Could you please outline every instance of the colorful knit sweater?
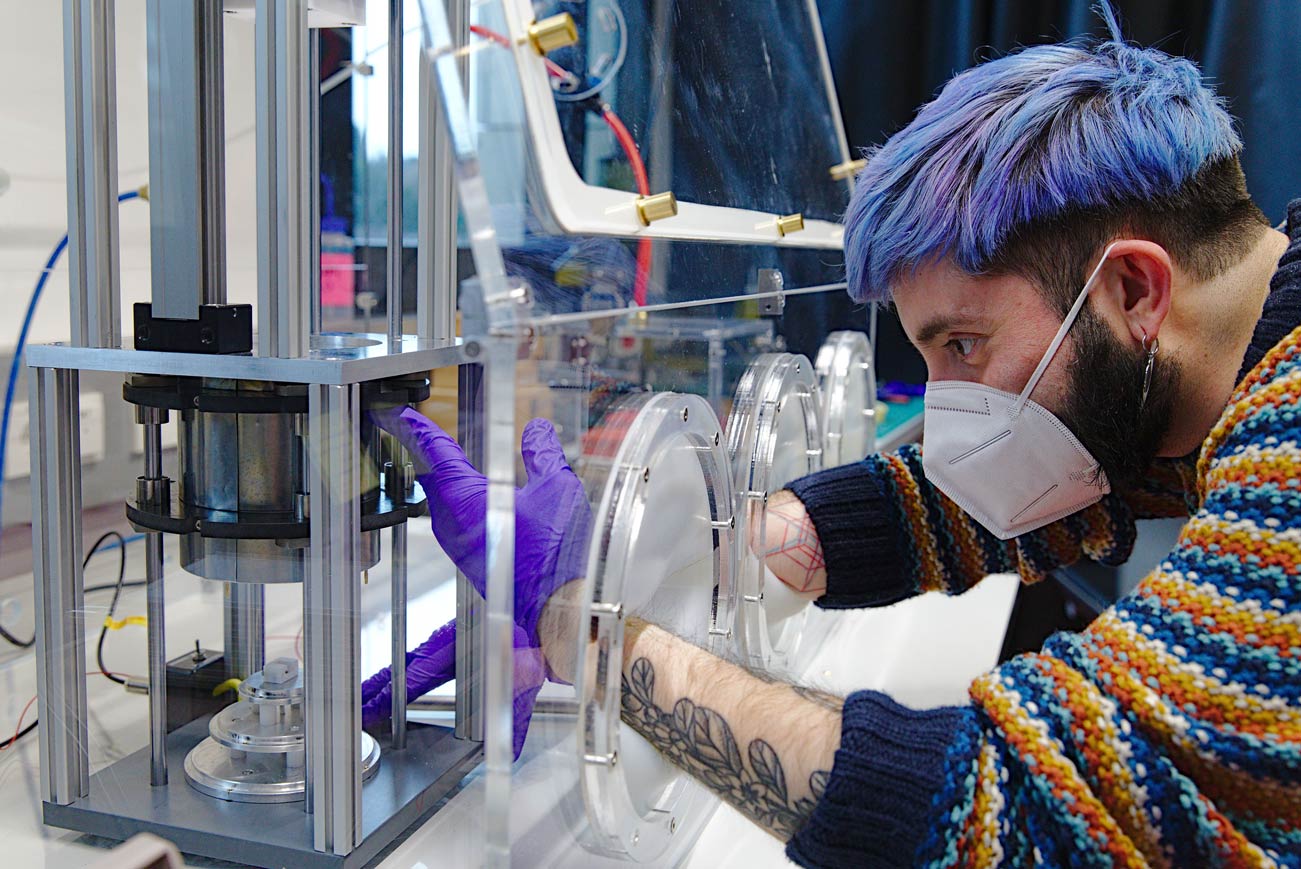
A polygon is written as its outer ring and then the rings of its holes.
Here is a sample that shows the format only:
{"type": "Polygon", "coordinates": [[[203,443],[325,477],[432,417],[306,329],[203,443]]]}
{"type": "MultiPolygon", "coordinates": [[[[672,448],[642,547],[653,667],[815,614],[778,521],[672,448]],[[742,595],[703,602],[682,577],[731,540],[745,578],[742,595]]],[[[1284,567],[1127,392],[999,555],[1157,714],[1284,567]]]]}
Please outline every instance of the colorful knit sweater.
{"type": "MultiPolygon", "coordinates": [[[[1259,352],[1192,466],[1167,465],[1173,479],[1186,479],[1191,516],[1171,554],[1134,590],[1079,634],[1056,634],[1039,653],[1019,656],[972,683],[972,705],[915,712],[873,691],[848,697],[832,776],[812,818],[787,846],[792,860],[813,866],[1004,865],[1301,866],[1301,356],[1301,206],[1291,207],[1291,246],[1281,262],[1255,341],[1268,334],[1273,349],[1259,352]]],[[[919,540],[896,546],[883,581],[842,580],[832,606],[888,602],[929,587],[960,591],[988,571],[1015,569],[1030,579],[1083,553],[1105,560],[1128,555],[1134,519],[1184,487],[1120,496],[1057,527],[1005,544],[989,543],[970,529],[970,521],[924,483],[918,454],[874,458],[896,469],[872,495],[894,499],[895,513],[919,540]]],[[[815,484],[803,488],[820,536],[828,514],[815,484]]],[[[900,533],[875,528],[880,551],[900,533]]],[[[837,519],[827,525],[836,550],[837,519]]],[[[871,572],[871,562],[859,562],[858,573],[871,572]]]]}

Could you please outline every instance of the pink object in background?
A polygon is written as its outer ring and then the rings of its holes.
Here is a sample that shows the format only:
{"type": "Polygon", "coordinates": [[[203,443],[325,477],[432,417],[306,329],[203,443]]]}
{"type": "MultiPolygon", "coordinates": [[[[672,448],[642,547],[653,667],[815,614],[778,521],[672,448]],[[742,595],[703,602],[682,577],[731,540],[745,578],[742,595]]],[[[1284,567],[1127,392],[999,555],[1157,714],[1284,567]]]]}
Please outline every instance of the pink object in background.
{"type": "Polygon", "coordinates": [[[346,223],[342,218],[326,217],[322,219],[321,250],[321,304],[328,308],[344,308],[350,310],[354,307],[356,292],[356,266],[354,254],[354,241],[346,234],[346,223]]]}

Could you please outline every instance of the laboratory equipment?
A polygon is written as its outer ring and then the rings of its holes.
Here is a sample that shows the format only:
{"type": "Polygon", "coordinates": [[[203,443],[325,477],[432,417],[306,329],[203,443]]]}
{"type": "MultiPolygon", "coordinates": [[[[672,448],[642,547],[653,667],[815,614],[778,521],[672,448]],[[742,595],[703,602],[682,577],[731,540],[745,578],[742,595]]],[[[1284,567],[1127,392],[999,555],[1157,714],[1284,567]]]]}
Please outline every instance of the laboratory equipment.
{"type": "Polygon", "coordinates": [[[391,3],[389,20],[364,22],[363,4],[336,0],[243,0],[226,4],[257,31],[258,291],[257,306],[230,304],[225,291],[221,110],[222,2],[150,2],[150,46],[203,45],[202,52],[150,52],[153,298],[133,311],[132,349],[122,348],[116,266],[113,20],[109,0],[65,0],[73,341],[29,349],[39,652],[43,816],[49,824],[111,837],[152,830],[189,852],[262,865],[363,866],[448,796],[475,821],[447,830],[446,850],[480,864],[673,863],[688,849],[718,801],[620,721],[621,630],[630,615],[656,620],[721,654],[739,643],[769,664],[799,637],[797,619],[774,632],[742,595],[763,597],[763,576],[738,576],[745,533],[763,514],[735,493],[767,491],[817,467],[823,450],[817,379],[807,357],[780,353],[784,318],[804,302],[842,291],[839,226],[853,174],[813,3],[592,3],[587,15],[525,0],[419,0],[418,286],[414,334],[405,334],[400,293],[403,3],[391,3]],[[124,509],[148,544],[149,746],[99,770],[87,740],[77,432],[78,370],[120,372],[145,434],[144,470],[124,509]],[[383,334],[333,333],[322,327],[314,26],[386,26],[390,35],[387,328],[383,334]],[[486,478],[486,596],[457,580],[457,676],[446,719],[414,727],[405,714],[407,523],[425,510],[405,453],[369,423],[369,411],[421,401],[436,369],[457,370],[456,436],[486,478]],[[513,529],[519,428],[534,413],[552,417],[592,502],[595,525],[577,615],[590,628],[572,684],[545,685],[522,756],[513,763],[513,529]],[[234,704],[167,733],[162,535],[178,537],[181,569],[223,585],[227,669],[241,683],[234,704]],[[368,568],[390,575],[394,714],[391,726],[365,734],[360,727],[359,587],[368,568]],[[265,658],[264,585],[300,582],[304,625],[302,670],[265,658]],[[159,427],[175,412],[181,422],[176,466],[164,467],[159,427]],[[470,249],[474,277],[458,272],[458,243],[470,249]],[[739,478],[733,460],[749,455],[749,473],[739,478]]]}

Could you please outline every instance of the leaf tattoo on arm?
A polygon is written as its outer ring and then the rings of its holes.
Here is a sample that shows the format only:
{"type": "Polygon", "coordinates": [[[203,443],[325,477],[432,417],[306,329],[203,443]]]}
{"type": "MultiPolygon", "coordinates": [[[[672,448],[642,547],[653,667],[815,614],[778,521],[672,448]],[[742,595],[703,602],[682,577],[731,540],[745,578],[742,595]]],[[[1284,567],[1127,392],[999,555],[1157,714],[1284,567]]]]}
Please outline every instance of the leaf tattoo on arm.
{"type": "Polygon", "coordinates": [[[650,660],[638,657],[623,680],[622,718],[678,766],[684,769],[781,840],[789,840],[809,818],[825,789],[830,773],[824,769],[812,773],[807,784],[812,796],[791,800],[786,774],[777,751],[764,739],[754,739],[742,752],[726,719],[714,710],[700,706],[688,698],[677,699],[671,711],[660,708],[654,701],[655,673],[650,660]]]}

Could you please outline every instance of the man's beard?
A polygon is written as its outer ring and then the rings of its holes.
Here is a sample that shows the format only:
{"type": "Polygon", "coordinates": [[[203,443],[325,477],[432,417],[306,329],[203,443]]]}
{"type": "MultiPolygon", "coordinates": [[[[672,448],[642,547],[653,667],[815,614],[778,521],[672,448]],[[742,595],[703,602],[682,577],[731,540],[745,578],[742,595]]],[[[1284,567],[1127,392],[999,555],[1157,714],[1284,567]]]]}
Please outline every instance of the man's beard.
{"type": "Polygon", "coordinates": [[[1126,344],[1086,304],[1071,330],[1075,354],[1065,404],[1057,415],[1098,462],[1114,490],[1134,486],[1147,471],[1171,425],[1181,371],[1175,360],[1156,356],[1146,403],[1142,396],[1146,352],[1126,344]]]}

